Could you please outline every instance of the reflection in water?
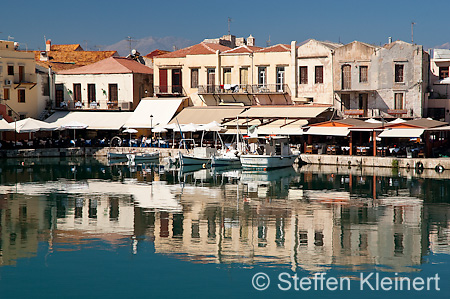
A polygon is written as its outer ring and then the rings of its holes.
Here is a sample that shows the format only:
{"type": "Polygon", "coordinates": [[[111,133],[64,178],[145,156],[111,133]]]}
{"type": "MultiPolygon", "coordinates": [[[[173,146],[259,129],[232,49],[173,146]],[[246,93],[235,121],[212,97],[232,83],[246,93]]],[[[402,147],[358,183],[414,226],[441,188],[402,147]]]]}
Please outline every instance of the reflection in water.
{"type": "Polygon", "coordinates": [[[131,253],[139,254],[141,242],[153,242],[156,253],[178,256],[197,262],[278,265],[315,272],[341,266],[354,270],[374,266],[387,271],[418,271],[425,255],[431,252],[450,254],[450,211],[449,204],[450,184],[448,180],[394,175],[377,171],[366,173],[353,169],[319,168],[308,167],[297,170],[289,168],[265,172],[249,172],[236,169],[201,169],[197,171],[164,170],[158,165],[116,165],[106,166],[91,160],[48,160],[23,165],[9,161],[1,164],[0,231],[1,265],[11,265],[21,258],[35,256],[39,242],[47,242],[50,250],[76,250],[98,238],[114,246],[131,246],[131,253]]]}

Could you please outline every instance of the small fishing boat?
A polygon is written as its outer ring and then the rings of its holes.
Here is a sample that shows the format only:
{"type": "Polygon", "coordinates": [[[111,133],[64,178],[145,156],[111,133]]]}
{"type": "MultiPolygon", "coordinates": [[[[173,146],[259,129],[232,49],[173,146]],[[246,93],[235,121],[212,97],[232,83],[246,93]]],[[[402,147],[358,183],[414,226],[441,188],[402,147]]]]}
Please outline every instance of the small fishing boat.
{"type": "Polygon", "coordinates": [[[240,166],[241,164],[239,154],[240,153],[236,150],[231,150],[217,156],[213,156],[211,159],[211,166],[215,167],[218,166],[240,166]]]}
{"type": "Polygon", "coordinates": [[[107,154],[107,158],[110,160],[116,159],[125,160],[127,159],[127,154],[129,153],[122,153],[108,152],[107,154]]]}
{"type": "Polygon", "coordinates": [[[129,162],[135,162],[154,161],[159,161],[159,152],[153,152],[151,153],[130,153],[126,154],[126,156],[129,162]]]}
{"type": "Polygon", "coordinates": [[[249,138],[250,153],[241,155],[240,160],[243,168],[249,168],[266,170],[276,168],[288,167],[293,165],[298,156],[292,153],[289,146],[288,138],[283,136],[268,136],[261,142],[260,138],[249,138]]]}
{"type": "Polygon", "coordinates": [[[189,165],[201,165],[210,163],[211,159],[211,157],[217,153],[217,151],[215,148],[203,147],[197,147],[193,149],[193,154],[184,154],[180,152],[179,155],[180,166],[189,165]]]}

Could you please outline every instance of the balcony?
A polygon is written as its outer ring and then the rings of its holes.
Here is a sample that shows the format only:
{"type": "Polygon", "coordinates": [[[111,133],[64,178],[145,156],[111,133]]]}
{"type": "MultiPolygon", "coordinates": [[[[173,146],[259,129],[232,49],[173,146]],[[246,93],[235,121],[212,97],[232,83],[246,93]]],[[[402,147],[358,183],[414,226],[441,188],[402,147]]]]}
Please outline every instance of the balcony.
{"type": "Polygon", "coordinates": [[[226,84],[224,85],[199,85],[198,89],[198,93],[205,95],[210,94],[214,95],[239,94],[289,94],[290,92],[289,88],[287,84],[277,84],[255,85],[240,85],[226,84]]]}
{"type": "Polygon", "coordinates": [[[165,96],[185,96],[186,94],[182,86],[180,85],[168,86],[170,85],[164,85],[162,86],[155,86],[155,94],[162,97],[165,96]]]}

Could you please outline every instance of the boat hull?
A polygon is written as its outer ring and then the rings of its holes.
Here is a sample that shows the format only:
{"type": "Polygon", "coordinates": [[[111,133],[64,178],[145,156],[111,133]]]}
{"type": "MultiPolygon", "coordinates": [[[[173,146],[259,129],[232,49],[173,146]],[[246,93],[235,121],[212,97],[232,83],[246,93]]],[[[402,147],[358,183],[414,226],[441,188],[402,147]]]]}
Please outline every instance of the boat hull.
{"type": "Polygon", "coordinates": [[[152,161],[159,160],[159,153],[157,152],[153,153],[149,153],[137,154],[127,154],[126,157],[127,157],[129,161],[137,162],[152,161]]]}
{"type": "Polygon", "coordinates": [[[212,157],[211,162],[211,166],[238,166],[241,164],[240,159],[239,157],[212,157]]]}
{"type": "Polygon", "coordinates": [[[118,153],[108,152],[107,154],[107,158],[111,160],[112,159],[127,159],[127,153],[118,153]]]}
{"type": "Polygon", "coordinates": [[[264,170],[277,168],[288,167],[293,165],[298,155],[279,156],[279,155],[275,156],[263,155],[241,155],[240,160],[243,168],[261,169],[264,170]]]}
{"type": "Polygon", "coordinates": [[[181,166],[190,165],[200,165],[207,164],[210,160],[210,158],[203,158],[192,156],[185,155],[180,153],[180,164],[181,166]]]}

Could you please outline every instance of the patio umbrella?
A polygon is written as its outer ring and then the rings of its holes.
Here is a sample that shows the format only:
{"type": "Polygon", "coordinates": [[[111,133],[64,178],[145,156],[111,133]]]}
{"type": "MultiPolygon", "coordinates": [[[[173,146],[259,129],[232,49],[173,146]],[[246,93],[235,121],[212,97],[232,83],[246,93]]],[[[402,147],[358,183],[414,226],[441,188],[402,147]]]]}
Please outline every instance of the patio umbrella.
{"type": "Polygon", "coordinates": [[[153,132],[158,133],[164,133],[169,131],[166,129],[167,128],[156,126],[158,127],[154,127],[152,130],[153,132]]]}
{"type": "Polygon", "coordinates": [[[188,123],[190,124],[184,124],[180,126],[181,133],[182,132],[196,132],[199,128],[200,127],[192,123],[188,123]]]}
{"type": "Polygon", "coordinates": [[[397,123],[401,123],[406,122],[406,120],[399,118],[396,119],[388,123],[394,124],[397,123]]]}
{"type": "Polygon", "coordinates": [[[30,133],[40,131],[52,131],[58,128],[56,126],[43,121],[38,120],[31,118],[27,118],[22,120],[17,121],[15,125],[17,133],[30,133]]]}
{"type": "Polygon", "coordinates": [[[370,123],[374,123],[374,124],[378,123],[382,123],[382,121],[377,120],[373,118],[371,118],[366,120],[365,121],[365,122],[370,123]]]}
{"type": "Polygon", "coordinates": [[[4,119],[1,119],[0,122],[0,131],[14,131],[14,126],[9,123],[4,119]]]}
{"type": "Polygon", "coordinates": [[[131,135],[137,133],[138,131],[138,130],[131,128],[129,128],[125,130],[124,129],[123,133],[129,133],[130,137],[129,140],[129,144],[131,147],[131,135]]]}
{"type": "Polygon", "coordinates": [[[74,131],[74,141],[75,139],[75,131],[78,129],[85,129],[89,126],[85,124],[77,121],[72,121],[67,123],[66,123],[61,126],[60,129],[64,129],[62,130],[69,129],[73,129],[74,131]]]}

